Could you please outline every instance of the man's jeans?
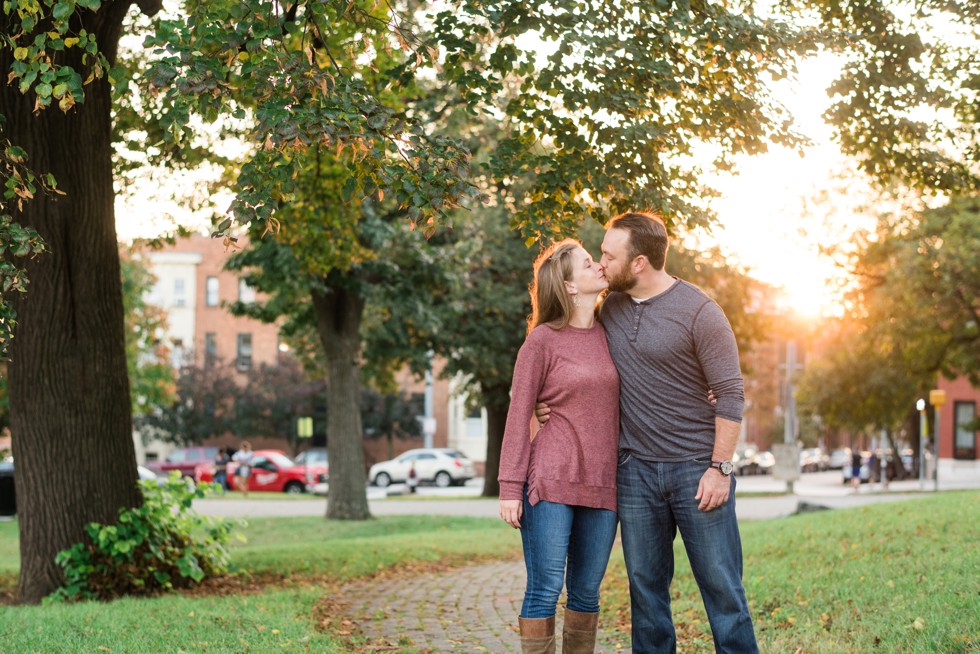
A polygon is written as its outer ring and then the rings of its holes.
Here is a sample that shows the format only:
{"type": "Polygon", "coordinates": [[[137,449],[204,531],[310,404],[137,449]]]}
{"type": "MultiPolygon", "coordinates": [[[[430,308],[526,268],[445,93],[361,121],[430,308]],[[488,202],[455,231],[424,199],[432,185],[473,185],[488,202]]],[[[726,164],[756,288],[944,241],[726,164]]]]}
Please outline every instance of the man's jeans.
{"type": "Polygon", "coordinates": [[[707,613],[717,653],[754,653],[758,650],[742,581],[742,552],[735,510],[735,481],[732,477],[730,498],[724,505],[710,512],[701,512],[695,499],[700,479],[708,468],[709,461],[675,462],[668,463],[644,461],[628,454],[621,454],[618,471],[618,506],[623,550],[630,583],[632,618],[632,646],[635,654],[676,652],[676,636],[671,613],[669,588],[674,572],[673,541],[679,528],[707,613]]]}
{"type": "Polygon", "coordinates": [[[527,584],[520,617],[525,618],[545,618],[555,615],[556,607],[564,582],[567,592],[567,609],[585,613],[596,613],[599,609],[599,588],[604,575],[616,533],[617,515],[614,511],[540,501],[531,507],[525,488],[521,533],[527,574],[527,584]]]}

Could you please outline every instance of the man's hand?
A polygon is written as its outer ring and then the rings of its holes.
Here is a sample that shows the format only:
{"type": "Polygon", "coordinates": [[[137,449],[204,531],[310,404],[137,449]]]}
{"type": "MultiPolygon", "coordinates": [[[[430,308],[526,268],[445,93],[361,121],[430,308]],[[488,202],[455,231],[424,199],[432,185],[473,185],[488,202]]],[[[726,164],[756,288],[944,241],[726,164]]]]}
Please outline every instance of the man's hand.
{"type": "Polygon", "coordinates": [[[520,522],[523,511],[523,501],[519,500],[500,500],[500,506],[499,513],[501,518],[511,526],[516,529],[520,529],[520,522]]]}
{"type": "Polygon", "coordinates": [[[537,420],[540,425],[544,425],[550,418],[550,408],[544,402],[540,402],[535,405],[535,415],[537,420]]]}
{"type": "Polygon", "coordinates": [[[705,512],[713,510],[723,505],[729,498],[731,487],[731,477],[723,475],[720,471],[714,468],[709,468],[704,474],[699,482],[698,491],[695,499],[699,501],[698,509],[705,512]]]}

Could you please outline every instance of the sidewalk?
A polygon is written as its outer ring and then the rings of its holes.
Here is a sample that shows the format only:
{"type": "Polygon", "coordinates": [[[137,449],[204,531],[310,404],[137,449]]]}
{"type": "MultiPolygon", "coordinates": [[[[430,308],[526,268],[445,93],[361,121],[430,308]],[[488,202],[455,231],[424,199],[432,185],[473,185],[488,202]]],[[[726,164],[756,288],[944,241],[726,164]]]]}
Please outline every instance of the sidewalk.
{"type": "MultiPolygon", "coordinates": [[[[442,653],[463,653],[486,652],[494,654],[521,653],[520,640],[517,629],[518,616],[525,587],[525,569],[521,560],[476,565],[448,572],[352,583],[342,589],[341,596],[357,598],[350,604],[350,617],[360,625],[362,632],[372,643],[372,651],[400,652],[412,646],[423,652],[442,653]]],[[[596,652],[609,654],[630,652],[628,635],[604,631],[601,623],[596,652]]],[[[560,641],[563,611],[560,607],[556,615],[557,651],[561,651],[560,641]]]]}

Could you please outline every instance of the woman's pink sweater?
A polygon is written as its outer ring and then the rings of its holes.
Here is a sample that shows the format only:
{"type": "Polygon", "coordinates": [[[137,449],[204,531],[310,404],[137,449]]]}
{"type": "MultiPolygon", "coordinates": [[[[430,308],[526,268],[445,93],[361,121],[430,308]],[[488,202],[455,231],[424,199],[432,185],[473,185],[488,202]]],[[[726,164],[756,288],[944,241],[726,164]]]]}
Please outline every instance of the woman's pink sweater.
{"type": "Polygon", "coordinates": [[[616,510],[616,480],[619,434],[619,376],[610,356],[603,327],[598,322],[590,328],[563,327],[560,331],[543,324],[532,330],[519,352],[515,367],[498,477],[501,500],[523,500],[523,488],[526,482],[531,505],[541,500],[569,505],[616,510]],[[530,427],[534,406],[540,400],[551,408],[550,418],[532,440],[530,427]]]}

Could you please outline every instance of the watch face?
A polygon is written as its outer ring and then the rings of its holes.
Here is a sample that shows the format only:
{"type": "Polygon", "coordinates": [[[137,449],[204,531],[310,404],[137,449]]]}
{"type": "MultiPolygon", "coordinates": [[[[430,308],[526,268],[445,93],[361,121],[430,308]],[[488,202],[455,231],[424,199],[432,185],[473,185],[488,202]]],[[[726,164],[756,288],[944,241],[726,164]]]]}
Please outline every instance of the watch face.
{"type": "Polygon", "coordinates": [[[731,461],[723,461],[720,465],[720,471],[725,475],[730,475],[733,471],[733,465],[731,461]]]}

